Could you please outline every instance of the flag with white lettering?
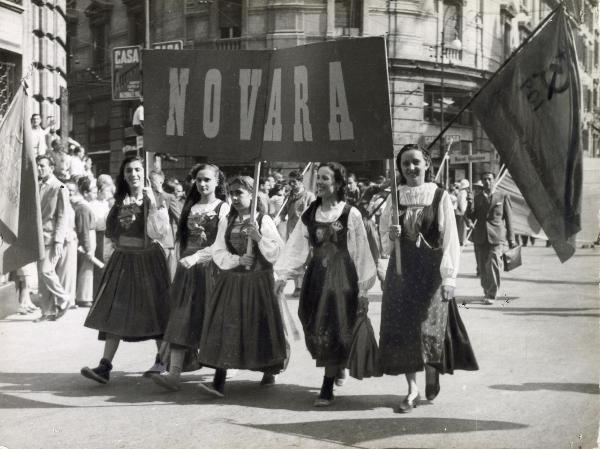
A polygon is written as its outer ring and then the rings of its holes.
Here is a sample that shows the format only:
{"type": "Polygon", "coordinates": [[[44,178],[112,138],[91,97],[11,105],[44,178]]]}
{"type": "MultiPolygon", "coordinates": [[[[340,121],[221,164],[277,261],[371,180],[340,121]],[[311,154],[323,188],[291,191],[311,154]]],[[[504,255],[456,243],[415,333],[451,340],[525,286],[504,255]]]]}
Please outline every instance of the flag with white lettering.
{"type": "Polygon", "coordinates": [[[0,132],[2,147],[0,154],[0,198],[2,199],[0,221],[0,273],[7,273],[43,257],[44,248],[43,244],[40,203],[34,153],[32,143],[31,129],[29,123],[29,101],[24,88],[20,88],[13,100],[5,118],[0,126],[0,132]],[[17,218],[6,219],[6,213],[17,218]],[[18,196],[12,189],[18,189],[18,196]]]}
{"type": "Polygon", "coordinates": [[[384,38],[374,37],[320,43],[278,50],[252,51],[214,51],[192,50],[173,51],[147,50],[143,52],[145,123],[145,145],[149,151],[210,157],[217,160],[249,162],[259,160],[283,161],[340,160],[374,160],[392,157],[393,150],[384,38]]]}
{"type": "Polygon", "coordinates": [[[580,84],[577,59],[572,32],[563,9],[559,8],[547,25],[503,68],[473,102],[472,109],[495,147],[562,262],[570,258],[575,253],[575,235],[581,228],[582,155],[580,136],[580,84]]]}

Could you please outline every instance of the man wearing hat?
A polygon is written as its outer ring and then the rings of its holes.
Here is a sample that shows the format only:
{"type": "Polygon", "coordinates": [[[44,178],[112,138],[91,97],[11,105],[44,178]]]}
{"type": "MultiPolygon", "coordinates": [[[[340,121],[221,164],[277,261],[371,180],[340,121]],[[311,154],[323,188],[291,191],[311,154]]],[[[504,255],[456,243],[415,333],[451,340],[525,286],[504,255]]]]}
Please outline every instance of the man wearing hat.
{"type": "Polygon", "coordinates": [[[484,292],[484,304],[491,305],[495,299],[500,285],[501,259],[506,236],[510,249],[515,246],[511,222],[511,206],[509,197],[505,194],[494,190],[495,176],[492,172],[484,172],[482,176],[483,190],[475,195],[474,200],[472,195],[468,194],[466,216],[475,222],[470,239],[474,244],[475,254],[480,275],[480,279],[484,292]]]}

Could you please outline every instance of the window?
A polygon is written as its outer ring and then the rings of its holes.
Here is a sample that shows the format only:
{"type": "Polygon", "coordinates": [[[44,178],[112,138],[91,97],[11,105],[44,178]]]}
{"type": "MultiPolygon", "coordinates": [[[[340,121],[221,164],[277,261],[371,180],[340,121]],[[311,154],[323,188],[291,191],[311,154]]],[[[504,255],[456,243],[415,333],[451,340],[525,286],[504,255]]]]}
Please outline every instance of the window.
{"type": "Polygon", "coordinates": [[[335,0],[335,24],[336,28],[349,29],[354,29],[358,30],[362,29],[363,17],[362,19],[363,0],[335,0]]]}
{"type": "MultiPolygon", "coordinates": [[[[441,123],[442,114],[441,97],[441,86],[426,85],[424,89],[424,120],[431,123],[441,123]]],[[[454,118],[470,98],[469,92],[458,89],[450,88],[444,88],[444,94],[443,103],[444,123],[447,123],[454,118]]],[[[468,109],[463,112],[455,123],[458,125],[471,126],[473,122],[471,113],[468,109]]]]}
{"type": "Polygon", "coordinates": [[[218,5],[218,10],[220,37],[223,39],[241,37],[242,19],[242,0],[219,0],[218,5]]]}
{"type": "Polygon", "coordinates": [[[457,39],[462,41],[462,1],[452,0],[444,0],[444,7],[442,19],[443,23],[444,43],[447,49],[452,47],[451,43],[457,39]]]}
{"type": "Polygon", "coordinates": [[[503,44],[504,60],[511,56],[512,50],[512,26],[511,19],[507,16],[503,16],[503,44]]]}
{"type": "Polygon", "coordinates": [[[96,67],[101,66],[105,64],[107,60],[107,51],[108,45],[106,29],[106,24],[96,24],[91,26],[92,42],[92,56],[93,66],[96,67]]]}

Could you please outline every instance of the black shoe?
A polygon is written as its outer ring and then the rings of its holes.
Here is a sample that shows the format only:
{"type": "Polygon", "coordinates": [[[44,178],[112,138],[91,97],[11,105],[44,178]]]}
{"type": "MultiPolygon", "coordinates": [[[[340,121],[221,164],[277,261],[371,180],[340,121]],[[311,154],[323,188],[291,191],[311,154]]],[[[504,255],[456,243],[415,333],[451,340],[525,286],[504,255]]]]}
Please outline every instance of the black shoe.
{"type": "Polygon", "coordinates": [[[395,412],[398,413],[409,413],[413,410],[412,409],[417,407],[420,403],[421,398],[419,392],[414,399],[410,400],[408,394],[405,398],[396,409],[395,412]]]}
{"type": "Polygon", "coordinates": [[[261,388],[262,387],[270,387],[275,385],[276,383],[276,375],[274,374],[264,373],[264,374],[260,383],[261,388]]]}
{"type": "Polygon", "coordinates": [[[106,359],[102,358],[98,366],[98,367],[92,369],[88,367],[81,368],[81,374],[85,377],[93,380],[102,384],[108,383],[110,376],[110,372],[113,367],[111,363],[106,359]]]}
{"type": "Polygon", "coordinates": [[[427,400],[431,401],[436,398],[440,391],[439,375],[439,371],[432,367],[426,366],[425,370],[426,374],[426,386],[425,393],[427,400]]]}
{"type": "Polygon", "coordinates": [[[51,321],[55,321],[61,318],[66,314],[69,309],[69,305],[68,304],[64,306],[66,307],[62,309],[59,308],[56,314],[54,319],[51,321]]]}

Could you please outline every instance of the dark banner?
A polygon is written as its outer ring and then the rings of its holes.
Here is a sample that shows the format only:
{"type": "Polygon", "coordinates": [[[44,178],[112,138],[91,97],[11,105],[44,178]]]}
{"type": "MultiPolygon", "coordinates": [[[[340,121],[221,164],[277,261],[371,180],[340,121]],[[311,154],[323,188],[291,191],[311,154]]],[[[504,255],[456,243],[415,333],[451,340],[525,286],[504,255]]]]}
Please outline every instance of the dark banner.
{"type": "Polygon", "coordinates": [[[143,53],[145,123],[145,146],[150,151],[212,157],[224,160],[247,162],[258,160],[290,161],[365,160],[391,158],[393,150],[384,38],[361,38],[322,43],[271,51],[210,51],[194,50],[170,51],[150,50],[143,53]]]}
{"type": "Polygon", "coordinates": [[[581,228],[582,156],[580,136],[580,100],[581,96],[577,57],[573,37],[567,17],[561,7],[548,23],[497,75],[475,100],[472,106],[473,111],[504,161],[512,177],[553,246],[561,261],[569,259],[575,253],[575,235],[581,228]]]}

